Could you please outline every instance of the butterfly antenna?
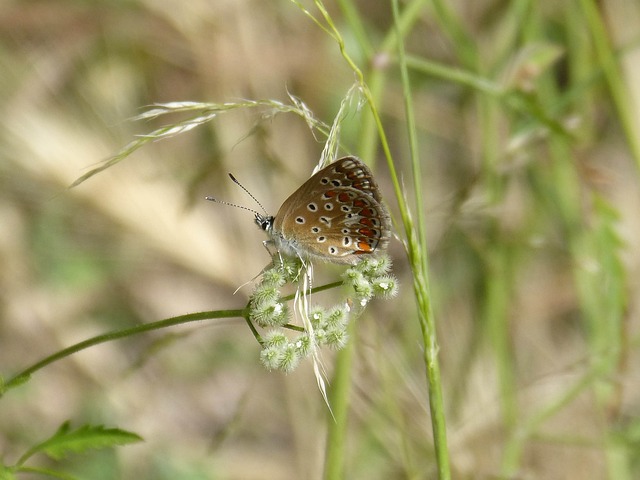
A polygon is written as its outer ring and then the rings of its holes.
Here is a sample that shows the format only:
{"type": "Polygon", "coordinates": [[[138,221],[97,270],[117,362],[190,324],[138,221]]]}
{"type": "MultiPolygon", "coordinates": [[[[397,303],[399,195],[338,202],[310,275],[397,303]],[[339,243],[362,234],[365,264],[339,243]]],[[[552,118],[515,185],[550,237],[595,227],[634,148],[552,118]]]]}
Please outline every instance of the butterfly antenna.
{"type": "MultiPolygon", "coordinates": [[[[230,173],[228,174],[232,181],[236,184],[252,199],[261,207],[265,214],[267,214],[266,210],[263,206],[251,192],[245,187],[230,173]]],[[[250,211],[252,209],[246,208],[250,211]]]]}
{"type": "Polygon", "coordinates": [[[252,213],[260,215],[259,212],[252,208],[241,205],[236,204],[221,200],[215,198],[210,196],[206,196],[205,199],[206,200],[221,204],[246,210],[252,212],[252,213]]]}

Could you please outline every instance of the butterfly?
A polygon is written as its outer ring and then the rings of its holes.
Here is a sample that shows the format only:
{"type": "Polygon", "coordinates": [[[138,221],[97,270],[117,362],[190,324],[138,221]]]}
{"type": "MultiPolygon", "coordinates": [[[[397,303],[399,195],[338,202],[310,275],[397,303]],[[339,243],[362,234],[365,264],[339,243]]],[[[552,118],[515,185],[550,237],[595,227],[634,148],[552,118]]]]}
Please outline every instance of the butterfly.
{"type": "Polygon", "coordinates": [[[265,215],[255,212],[255,222],[269,237],[268,243],[273,245],[281,255],[296,256],[305,259],[326,261],[339,264],[356,264],[363,258],[386,249],[391,235],[390,215],[382,202],[381,194],[370,170],[361,160],[354,156],[346,156],[335,161],[313,175],[285,200],[275,216],[265,215]]]}

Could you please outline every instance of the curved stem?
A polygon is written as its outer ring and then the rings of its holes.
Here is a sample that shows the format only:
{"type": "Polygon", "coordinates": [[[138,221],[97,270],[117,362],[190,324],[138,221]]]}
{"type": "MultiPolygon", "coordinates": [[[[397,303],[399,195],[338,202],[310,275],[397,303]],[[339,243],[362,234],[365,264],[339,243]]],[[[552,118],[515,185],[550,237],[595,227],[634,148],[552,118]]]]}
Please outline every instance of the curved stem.
{"type": "Polygon", "coordinates": [[[201,312],[177,316],[159,321],[128,328],[113,331],[93,337],[75,344],[46,357],[23,370],[8,380],[2,387],[1,395],[8,390],[26,382],[32,374],[48,365],[87,348],[103,343],[151,331],[186,323],[211,319],[216,319],[232,317],[246,317],[246,309],[237,309],[235,310],[225,310],[201,312]]]}
{"type": "MultiPolygon", "coordinates": [[[[257,341],[262,345],[262,338],[249,318],[249,303],[244,309],[238,309],[198,312],[169,318],[154,322],[109,332],[87,339],[63,349],[40,360],[16,374],[0,387],[0,396],[10,389],[18,386],[28,381],[31,375],[41,369],[57,361],[83,350],[96,345],[160,329],[191,322],[234,317],[243,317],[257,341]]],[[[342,285],[343,281],[339,281],[313,288],[310,293],[316,293],[342,285]]],[[[287,324],[286,328],[298,330],[302,327],[287,324]]],[[[284,301],[293,300],[294,294],[283,297],[284,301]]]]}

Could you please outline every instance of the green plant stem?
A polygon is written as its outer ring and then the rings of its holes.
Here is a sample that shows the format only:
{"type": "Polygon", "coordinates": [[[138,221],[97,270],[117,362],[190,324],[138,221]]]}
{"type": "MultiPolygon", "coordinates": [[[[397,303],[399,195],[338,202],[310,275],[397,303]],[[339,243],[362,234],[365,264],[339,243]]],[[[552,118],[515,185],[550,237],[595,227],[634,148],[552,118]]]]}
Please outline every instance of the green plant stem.
{"type": "Polygon", "coordinates": [[[413,273],[413,287],[418,307],[418,318],[422,334],[427,382],[429,386],[429,404],[431,416],[435,450],[439,479],[445,480],[451,477],[447,444],[446,427],[439,364],[437,357],[438,351],[437,338],[435,326],[435,319],[432,308],[428,278],[428,268],[426,254],[423,250],[400,184],[382,122],[369,91],[364,84],[363,90],[375,122],[392,180],[400,213],[406,236],[406,247],[410,266],[413,273]]]}
{"type": "MultiPolygon", "coordinates": [[[[580,175],[572,158],[572,145],[563,136],[552,137],[549,145],[550,167],[543,175],[540,183],[547,186],[544,194],[549,197],[557,218],[561,219],[563,231],[574,265],[573,276],[590,350],[590,371],[555,401],[549,403],[538,412],[523,420],[505,446],[501,474],[508,478],[518,474],[527,443],[545,421],[570,403],[587,389],[592,388],[601,411],[599,424],[606,425],[613,420],[619,398],[614,379],[619,378],[619,370],[624,363],[624,345],[627,302],[624,272],[619,257],[620,246],[615,231],[616,215],[588,189],[582,187],[580,175]],[[586,204],[590,207],[588,223],[583,219],[586,204]],[[596,262],[597,272],[584,266],[596,262]]],[[[613,434],[607,428],[603,446],[610,478],[631,479],[630,452],[626,451],[618,433],[613,434]]],[[[600,18],[590,18],[588,22],[596,43],[600,42],[599,61],[614,97],[621,94],[620,79],[606,39],[600,37],[600,18]]],[[[540,84],[540,98],[547,100],[544,108],[550,111],[557,106],[559,95],[558,89],[553,81],[549,80],[540,84]]],[[[578,79],[585,76],[579,64],[573,66],[574,77],[578,79]]],[[[626,107],[617,106],[621,124],[625,124],[626,107]]],[[[587,16],[598,14],[589,10],[592,6],[590,2],[581,2],[587,16]]],[[[544,37],[544,32],[538,31],[533,39],[544,37]]]]}
{"type": "MultiPolygon", "coordinates": [[[[514,255],[510,250],[500,219],[496,218],[489,222],[489,246],[482,255],[487,266],[485,280],[486,290],[483,301],[482,317],[492,349],[499,383],[500,399],[500,408],[504,426],[509,433],[514,429],[518,415],[515,380],[517,376],[514,371],[513,352],[511,346],[511,334],[512,328],[510,324],[509,303],[513,295],[513,284],[510,280],[511,276],[510,269],[514,255]]],[[[486,180],[488,199],[492,206],[501,205],[504,201],[506,186],[505,177],[500,174],[501,149],[500,130],[500,106],[497,100],[489,96],[479,96],[478,101],[479,123],[482,130],[482,146],[483,176],[486,180]]]]}
{"type": "Polygon", "coordinates": [[[418,146],[415,117],[413,106],[413,101],[412,90],[409,77],[404,46],[404,42],[400,41],[402,33],[399,23],[400,14],[398,4],[398,0],[392,0],[392,6],[395,30],[398,39],[397,44],[398,58],[400,69],[403,92],[405,115],[410,153],[415,201],[415,208],[418,220],[418,235],[421,249],[425,253],[427,248],[426,239],[424,205],[422,182],[422,172],[418,146]]]}
{"type": "MultiPolygon", "coordinates": [[[[191,322],[216,319],[240,317],[244,318],[257,341],[262,345],[262,339],[255,327],[249,319],[248,306],[243,309],[224,310],[200,312],[178,316],[154,322],[114,331],[99,335],[80,342],[48,356],[28,367],[11,378],[2,386],[1,394],[27,381],[32,374],[48,365],[78,352],[96,345],[135,335],[191,322]]],[[[310,293],[313,294],[342,285],[342,280],[313,288],[310,293]]],[[[296,296],[292,294],[283,297],[283,301],[290,301],[296,296]]],[[[295,330],[300,330],[297,325],[285,325],[285,327],[295,330]]]]}
{"type": "MultiPolygon", "coordinates": [[[[413,70],[450,82],[471,88],[482,94],[495,98],[515,113],[530,117],[549,128],[553,132],[563,136],[571,137],[571,133],[553,114],[553,110],[549,113],[540,110],[536,104],[525,94],[521,91],[505,89],[504,87],[477,73],[459,68],[447,66],[426,59],[413,56],[408,54],[406,58],[407,65],[413,70]]],[[[556,106],[558,110],[564,105],[560,100],[556,106]]],[[[578,96],[582,92],[577,92],[574,96],[578,96]]]]}
{"type": "MultiPolygon", "coordinates": [[[[437,356],[438,352],[435,324],[429,288],[427,253],[420,238],[420,234],[414,223],[404,195],[404,191],[400,183],[384,127],[376,106],[376,101],[365,80],[363,73],[347,52],[343,38],[321,0],[314,1],[326,24],[322,23],[296,1],[292,0],[318,25],[336,41],[343,58],[355,74],[372,116],[381,146],[385,156],[406,236],[406,249],[413,275],[413,286],[418,308],[418,319],[422,333],[427,382],[429,386],[429,402],[438,473],[441,480],[447,480],[451,477],[446,436],[446,427],[439,365],[437,356]]],[[[396,32],[408,32],[411,24],[424,4],[423,0],[415,0],[410,3],[397,20],[395,30],[387,37],[392,45],[401,40],[396,32]]],[[[337,472],[341,479],[342,465],[325,465],[326,471],[337,472]]],[[[346,429],[346,421],[336,428],[346,429]]],[[[344,448],[343,444],[335,448],[344,448]]],[[[336,457],[330,457],[331,462],[336,457]]]]}
{"type": "MultiPolygon", "coordinates": [[[[386,134],[374,99],[361,71],[346,51],[344,41],[326,11],[322,10],[325,21],[330,25],[334,37],[338,43],[342,56],[355,73],[374,120],[381,146],[386,158],[405,232],[407,253],[413,274],[413,286],[418,308],[418,319],[421,329],[427,381],[429,388],[429,403],[438,475],[441,480],[446,480],[451,477],[447,444],[446,429],[439,364],[437,356],[438,352],[435,324],[431,301],[428,278],[427,252],[423,249],[418,230],[414,225],[395,166],[386,134]]],[[[421,5],[421,1],[415,0],[410,4],[415,8],[408,11],[414,14],[418,10],[414,7],[421,5]]],[[[396,22],[406,26],[404,17],[396,22]]]]}
{"type": "Polygon", "coordinates": [[[225,310],[201,312],[177,316],[159,321],[110,332],[93,337],[63,349],[37,362],[15,375],[4,384],[3,391],[13,388],[25,382],[32,374],[45,367],[57,361],[83,350],[96,345],[147,332],[161,329],[190,322],[235,317],[244,317],[246,314],[246,309],[240,310],[225,310]]]}
{"type": "Polygon", "coordinates": [[[616,55],[612,48],[599,8],[593,0],[580,0],[580,5],[594,43],[595,50],[601,67],[603,71],[615,106],[617,110],[619,120],[626,137],[632,155],[636,163],[636,167],[640,169],[640,140],[638,136],[638,127],[634,122],[634,117],[630,107],[634,103],[629,101],[630,94],[625,86],[616,55]]]}
{"type": "MultiPolygon", "coordinates": [[[[314,294],[317,293],[334,288],[336,288],[343,285],[345,283],[342,281],[338,281],[315,287],[311,288],[309,291],[310,294],[314,294]]],[[[294,299],[296,295],[294,294],[290,294],[280,298],[283,301],[289,301],[294,299]]]]}
{"type": "Polygon", "coordinates": [[[478,62],[478,54],[475,42],[467,32],[461,22],[452,11],[452,4],[443,0],[432,0],[431,4],[438,19],[440,25],[445,31],[451,39],[451,44],[456,51],[456,55],[464,65],[475,70],[478,62]]]}
{"type": "Polygon", "coordinates": [[[485,260],[487,273],[485,297],[482,311],[483,323],[486,327],[495,362],[495,368],[498,373],[500,408],[504,427],[510,433],[516,428],[518,417],[518,407],[516,395],[517,387],[513,362],[514,354],[511,344],[511,334],[512,330],[509,313],[509,301],[512,296],[513,276],[510,270],[510,266],[514,260],[514,255],[505,244],[486,253],[485,260]]]}
{"type": "Polygon", "coordinates": [[[443,400],[438,355],[437,335],[431,301],[428,273],[429,269],[427,247],[421,167],[419,155],[414,111],[403,39],[400,24],[400,14],[397,0],[392,0],[394,23],[398,38],[397,45],[405,105],[405,113],[409,140],[412,175],[414,183],[415,207],[418,221],[416,229],[405,221],[405,230],[408,239],[414,282],[414,290],[420,306],[419,314],[424,346],[424,358],[429,386],[429,401],[432,418],[432,426],[439,476],[441,480],[451,478],[443,400]]]}
{"type": "MultiPolygon", "coordinates": [[[[324,480],[339,480],[343,478],[344,461],[346,453],[346,429],[351,387],[351,370],[355,348],[354,341],[350,340],[344,348],[338,352],[331,384],[330,403],[334,421],[329,423],[326,445],[326,454],[324,480]]],[[[354,339],[355,327],[357,322],[351,321],[348,326],[349,338],[354,339]]]]}
{"type": "MultiPolygon", "coordinates": [[[[375,105],[380,104],[385,90],[389,62],[387,58],[392,58],[392,54],[395,50],[399,38],[403,38],[420,18],[424,5],[428,2],[425,0],[413,0],[401,12],[394,28],[390,29],[375,54],[377,58],[369,57],[367,61],[371,67],[367,73],[369,93],[375,105]]],[[[376,154],[378,143],[376,119],[371,115],[365,115],[360,133],[360,142],[358,149],[363,158],[374,158],[376,154]]]]}

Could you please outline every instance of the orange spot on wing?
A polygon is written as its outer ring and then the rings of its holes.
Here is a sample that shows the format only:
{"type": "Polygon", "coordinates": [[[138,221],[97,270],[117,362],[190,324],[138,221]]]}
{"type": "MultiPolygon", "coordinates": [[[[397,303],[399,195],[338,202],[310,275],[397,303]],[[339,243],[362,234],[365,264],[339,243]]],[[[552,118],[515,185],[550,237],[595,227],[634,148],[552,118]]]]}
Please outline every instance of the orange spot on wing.
{"type": "Polygon", "coordinates": [[[376,216],[377,213],[375,209],[369,208],[363,208],[358,214],[364,217],[372,217],[376,216]]]}
{"type": "Polygon", "coordinates": [[[367,243],[363,241],[360,241],[356,243],[358,250],[353,253],[360,254],[365,253],[369,253],[373,251],[373,248],[367,243]]]}

